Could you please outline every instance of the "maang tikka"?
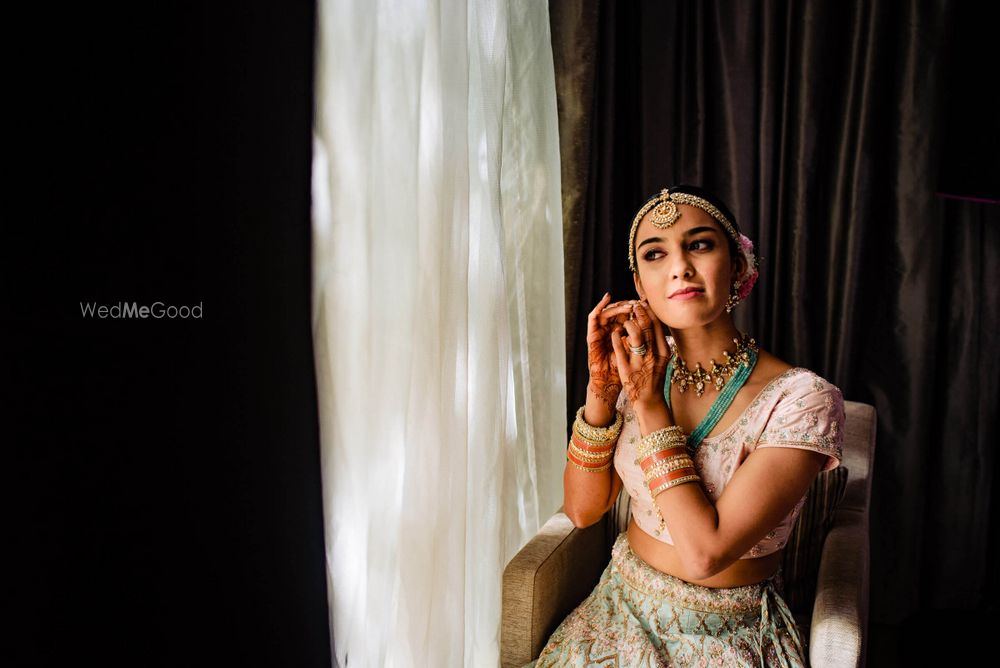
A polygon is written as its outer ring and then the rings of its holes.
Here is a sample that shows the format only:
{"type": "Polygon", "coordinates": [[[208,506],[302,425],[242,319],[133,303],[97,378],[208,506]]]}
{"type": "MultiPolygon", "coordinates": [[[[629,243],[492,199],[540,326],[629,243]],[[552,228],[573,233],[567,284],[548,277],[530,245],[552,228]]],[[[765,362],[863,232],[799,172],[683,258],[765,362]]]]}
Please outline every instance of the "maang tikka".
{"type": "Polygon", "coordinates": [[[662,200],[652,209],[651,222],[653,226],[659,229],[665,229],[669,227],[678,220],[681,214],[676,205],[671,199],[662,200]]]}

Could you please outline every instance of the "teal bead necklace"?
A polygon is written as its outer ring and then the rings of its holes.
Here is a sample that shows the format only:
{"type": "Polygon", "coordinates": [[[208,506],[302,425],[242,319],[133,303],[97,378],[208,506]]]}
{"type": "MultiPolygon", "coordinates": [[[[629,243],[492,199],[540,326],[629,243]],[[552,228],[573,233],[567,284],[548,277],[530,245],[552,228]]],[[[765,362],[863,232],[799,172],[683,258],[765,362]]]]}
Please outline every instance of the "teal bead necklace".
{"type": "Polygon", "coordinates": [[[722,353],[726,361],[719,366],[712,358],[710,371],[705,371],[698,362],[694,371],[688,370],[683,360],[679,355],[675,346],[666,371],[664,394],[668,408],[671,409],[670,390],[673,383],[679,384],[679,391],[684,393],[691,384],[699,397],[703,394],[708,383],[713,384],[720,393],[707,414],[687,438],[687,446],[689,451],[693,456],[704,439],[712,430],[731,405],[736,395],[750,376],[758,358],[756,341],[743,333],[741,337],[733,340],[737,347],[736,355],[730,356],[728,352],[722,353]],[[675,369],[675,359],[679,363],[675,369]]]}

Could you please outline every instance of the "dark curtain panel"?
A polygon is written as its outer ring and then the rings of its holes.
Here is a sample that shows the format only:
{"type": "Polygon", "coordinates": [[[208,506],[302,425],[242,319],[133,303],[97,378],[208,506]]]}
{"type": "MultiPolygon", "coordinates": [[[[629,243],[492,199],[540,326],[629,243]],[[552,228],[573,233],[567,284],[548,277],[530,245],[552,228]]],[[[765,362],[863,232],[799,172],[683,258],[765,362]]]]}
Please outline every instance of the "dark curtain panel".
{"type": "MultiPolygon", "coordinates": [[[[983,46],[975,57],[955,58],[956,47],[976,25],[995,25],[983,11],[949,2],[586,2],[598,15],[596,61],[589,70],[575,61],[576,77],[558,75],[561,111],[592,97],[592,122],[562,129],[588,145],[588,173],[563,187],[587,192],[582,216],[573,209],[574,262],[566,264],[576,291],[567,302],[576,332],[569,348],[568,418],[584,402],[586,381],[585,315],[608,289],[616,300],[635,295],[626,257],[630,219],[647,196],[672,182],[703,184],[727,200],[762,259],[761,277],[751,299],[736,310],[737,325],[787,362],[808,367],[840,386],[846,398],[875,405],[879,423],[872,510],[872,620],[894,624],[931,609],[996,610],[997,578],[987,564],[998,562],[995,499],[999,356],[990,352],[988,337],[1000,330],[997,279],[1000,275],[1000,206],[939,196],[942,181],[954,192],[954,178],[944,178],[945,111],[964,95],[974,104],[984,97],[957,75],[972,68],[993,68],[983,46]]],[[[561,15],[553,12],[553,39],[559,42],[561,15]]],[[[996,127],[984,127],[978,136],[996,138],[996,127]]],[[[993,152],[987,169],[997,169],[993,152]]]]}
{"type": "Polygon", "coordinates": [[[332,660],[327,601],[318,415],[312,351],[310,213],[315,2],[81,3],[24,5],[34,15],[18,23],[13,39],[21,38],[7,110],[13,113],[13,212],[5,216],[0,266],[10,270],[0,321],[5,343],[2,366],[5,516],[4,555],[14,557],[2,587],[6,620],[0,666],[255,667],[329,668],[332,660]],[[83,318],[80,303],[200,306],[199,318],[83,318]]]}
{"type": "MultiPolygon", "coordinates": [[[[566,330],[567,350],[571,350],[576,337],[576,301],[580,292],[581,264],[584,247],[582,235],[590,160],[590,141],[594,87],[594,69],[597,57],[598,2],[552,2],[550,6],[550,24],[556,82],[561,161],[562,195],[564,226],[565,299],[567,306],[566,330]]],[[[580,333],[585,337],[585,328],[580,333]]]]}

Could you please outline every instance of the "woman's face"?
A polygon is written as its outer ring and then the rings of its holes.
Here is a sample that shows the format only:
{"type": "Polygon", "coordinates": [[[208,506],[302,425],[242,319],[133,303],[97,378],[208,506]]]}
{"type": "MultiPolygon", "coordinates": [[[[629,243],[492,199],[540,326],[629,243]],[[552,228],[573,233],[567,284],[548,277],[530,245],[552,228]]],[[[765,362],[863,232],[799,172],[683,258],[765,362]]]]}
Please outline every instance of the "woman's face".
{"type": "Polygon", "coordinates": [[[670,328],[682,330],[707,324],[724,314],[733,279],[743,263],[742,256],[734,266],[725,232],[714,219],[700,208],[680,203],[677,208],[681,213],[679,219],[667,229],[657,229],[650,221],[652,211],[642,219],[637,229],[635,253],[638,275],[635,279],[636,288],[640,297],[647,300],[656,316],[670,328]],[[687,288],[695,288],[690,293],[677,293],[687,288]]]}

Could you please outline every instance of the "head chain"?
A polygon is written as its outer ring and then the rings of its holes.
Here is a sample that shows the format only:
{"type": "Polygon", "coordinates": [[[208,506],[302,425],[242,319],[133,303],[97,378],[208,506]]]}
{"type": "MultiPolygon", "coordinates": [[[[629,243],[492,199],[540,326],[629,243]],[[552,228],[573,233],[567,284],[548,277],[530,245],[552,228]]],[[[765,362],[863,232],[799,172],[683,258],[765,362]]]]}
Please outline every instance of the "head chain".
{"type": "Polygon", "coordinates": [[[652,220],[652,224],[659,229],[665,229],[671,226],[679,217],[680,213],[676,208],[676,204],[686,204],[697,207],[705,211],[721,224],[736,243],[737,249],[741,247],[740,235],[734,226],[722,212],[710,202],[698,196],[681,192],[669,193],[668,189],[663,189],[658,196],[651,199],[640,209],[633,220],[629,237],[629,264],[632,272],[637,274],[637,267],[635,259],[635,238],[638,226],[642,218],[653,208],[657,208],[652,220]]]}

